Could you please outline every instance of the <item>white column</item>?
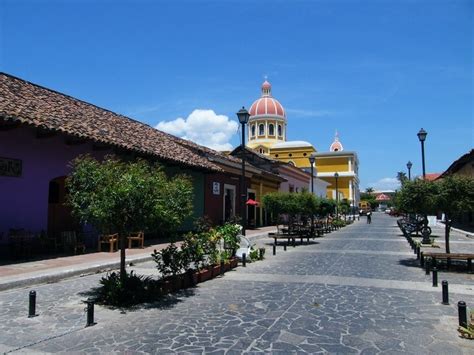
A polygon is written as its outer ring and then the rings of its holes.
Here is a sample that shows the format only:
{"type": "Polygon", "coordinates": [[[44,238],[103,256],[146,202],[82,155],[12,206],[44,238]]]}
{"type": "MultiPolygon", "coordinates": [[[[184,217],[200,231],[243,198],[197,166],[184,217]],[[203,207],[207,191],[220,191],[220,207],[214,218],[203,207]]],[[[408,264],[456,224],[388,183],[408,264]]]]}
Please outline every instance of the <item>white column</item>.
{"type": "Polygon", "coordinates": [[[353,204],[354,202],[354,198],[352,186],[353,186],[353,182],[351,180],[349,183],[349,193],[350,199],[352,202],[353,204]]]}

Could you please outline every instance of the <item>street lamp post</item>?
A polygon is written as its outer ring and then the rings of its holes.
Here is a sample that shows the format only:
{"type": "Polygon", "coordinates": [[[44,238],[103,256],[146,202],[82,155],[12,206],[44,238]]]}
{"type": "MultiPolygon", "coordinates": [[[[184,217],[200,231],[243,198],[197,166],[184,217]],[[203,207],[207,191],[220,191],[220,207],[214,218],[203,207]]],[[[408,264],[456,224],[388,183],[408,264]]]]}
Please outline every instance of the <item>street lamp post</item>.
{"type": "Polygon", "coordinates": [[[424,142],[426,139],[427,133],[422,127],[419,132],[417,134],[418,138],[421,143],[422,159],[422,164],[423,180],[425,180],[425,174],[426,176],[425,167],[425,161],[424,146],[424,142]]]}
{"type": "Polygon", "coordinates": [[[311,193],[314,194],[314,189],[313,172],[313,168],[315,161],[315,157],[310,155],[309,160],[311,167],[311,193]]]}
{"type": "Polygon", "coordinates": [[[338,219],[339,218],[338,213],[339,212],[338,209],[339,206],[338,205],[339,198],[338,193],[338,182],[339,174],[336,172],[334,175],[336,183],[336,219],[338,219]]]}
{"type": "MultiPolygon", "coordinates": [[[[425,164],[424,143],[426,139],[427,133],[422,127],[419,132],[417,134],[418,138],[421,143],[422,161],[422,166],[423,180],[427,179],[426,178],[425,164]]],[[[425,212],[424,217],[424,226],[421,231],[422,233],[423,238],[422,240],[422,244],[430,244],[431,242],[429,236],[428,229],[426,228],[428,223],[427,220],[427,216],[425,212]]]]}
{"type": "Polygon", "coordinates": [[[412,163],[413,162],[409,161],[408,162],[406,165],[408,169],[408,178],[410,182],[411,179],[411,173],[412,163]]]}
{"type": "Polygon", "coordinates": [[[353,179],[351,182],[352,186],[352,207],[353,217],[353,221],[355,221],[355,217],[356,201],[356,194],[355,187],[353,179]]]}
{"type": "MultiPolygon", "coordinates": [[[[311,155],[310,154],[309,160],[311,167],[311,193],[313,197],[314,195],[314,187],[313,168],[315,161],[315,157],[311,155]]],[[[311,237],[314,238],[314,214],[312,210],[311,215],[311,237]]]]}
{"type": "Polygon", "coordinates": [[[242,228],[242,235],[246,235],[246,200],[247,198],[245,182],[245,126],[248,122],[250,116],[248,111],[243,107],[237,113],[238,119],[242,126],[242,133],[241,150],[242,152],[241,157],[242,163],[241,186],[241,206],[242,228]]]}

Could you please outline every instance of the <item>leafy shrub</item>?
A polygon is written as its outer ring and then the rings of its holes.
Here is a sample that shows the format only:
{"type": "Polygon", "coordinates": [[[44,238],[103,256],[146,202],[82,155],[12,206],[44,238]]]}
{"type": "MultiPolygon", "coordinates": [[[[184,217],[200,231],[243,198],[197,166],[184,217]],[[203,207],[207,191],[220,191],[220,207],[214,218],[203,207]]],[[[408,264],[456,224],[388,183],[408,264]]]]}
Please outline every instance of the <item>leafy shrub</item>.
{"type": "Polygon", "coordinates": [[[240,244],[239,238],[237,237],[241,231],[241,226],[237,224],[227,223],[226,223],[222,226],[218,227],[217,231],[221,236],[224,241],[224,248],[228,250],[232,250],[234,251],[238,249],[240,244]]]}
{"type": "Polygon", "coordinates": [[[163,278],[173,275],[174,276],[187,269],[189,262],[189,258],[187,253],[181,247],[181,251],[173,242],[170,245],[163,249],[159,251],[154,250],[153,254],[151,255],[156,264],[157,269],[159,270],[163,278]]]}
{"type": "Polygon", "coordinates": [[[183,243],[181,247],[188,264],[192,263],[195,269],[200,269],[204,267],[205,252],[203,247],[202,240],[199,235],[191,232],[185,235],[183,243]]]}
{"type": "Polygon", "coordinates": [[[252,249],[249,256],[251,261],[255,261],[259,260],[259,250],[255,249],[252,249]]]}
{"type": "Polygon", "coordinates": [[[160,286],[158,282],[150,277],[140,276],[133,273],[133,271],[124,275],[126,277],[121,278],[119,273],[114,272],[109,273],[100,280],[100,286],[94,290],[94,301],[99,304],[107,305],[117,307],[127,307],[145,302],[151,302],[159,299],[160,293],[160,286]]]}

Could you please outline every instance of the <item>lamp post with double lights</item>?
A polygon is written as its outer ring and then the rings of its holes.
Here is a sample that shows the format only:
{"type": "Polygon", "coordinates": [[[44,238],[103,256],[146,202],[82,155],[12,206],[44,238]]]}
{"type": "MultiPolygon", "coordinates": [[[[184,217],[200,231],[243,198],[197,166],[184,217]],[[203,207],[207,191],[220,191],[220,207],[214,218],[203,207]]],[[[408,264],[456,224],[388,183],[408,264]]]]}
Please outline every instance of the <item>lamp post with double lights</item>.
{"type": "Polygon", "coordinates": [[[237,113],[238,118],[241,125],[242,132],[241,151],[242,151],[241,156],[242,163],[241,186],[241,207],[242,229],[242,235],[246,235],[246,202],[247,198],[245,182],[245,125],[248,123],[250,115],[248,111],[243,107],[237,113]]]}
{"type": "Polygon", "coordinates": [[[409,161],[408,162],[406,165],[408,169],[408,178],[410,182],[411,180],[411,173],[412,163],[413,162],[409,161]]]}
{"type": "Polygon", "coordinates": [[[426,173],[425,170],[425,160],[424,147],[424,143],[426,139],[427,133],[422,127],[419,132],[417,134],[418,138],[421,143],[422,161],[422,166],[423,180],[425,180],[426,173]]]}
{"type": "Polygon", "coordinates": [[[337,172],[334,174],[336,185],[336,219],[339,219],[338,212],[338,206],[339,208],[338,203],[339,199],[338,192],[338,181],[339,175],[337,172]]]}
{"type": "MultiPolygon", "coordinates": [[[[314,171],[313,168],[315,161],[315,157],[311,155],[310,154],[309,160],[311,168],[311,190],[312,198],[314,198],[314,179],[313,175],[314,171]]],[[[314,214],[312,210],[311,215],[311,237],[314,238],[314,214]]]]}

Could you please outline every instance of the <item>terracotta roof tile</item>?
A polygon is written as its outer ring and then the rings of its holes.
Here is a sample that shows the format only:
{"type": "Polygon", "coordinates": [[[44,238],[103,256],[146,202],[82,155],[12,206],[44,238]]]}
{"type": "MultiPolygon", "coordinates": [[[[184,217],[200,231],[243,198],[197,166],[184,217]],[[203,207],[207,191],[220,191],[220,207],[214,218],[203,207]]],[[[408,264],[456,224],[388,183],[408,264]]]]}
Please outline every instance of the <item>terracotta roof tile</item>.
{"type": "Polygon", "coordinates": [[[191,167],[217,171],[223,170],[208,160],[206,156],[197,153],[191,144],[180,144],[180,140],[145,124],[55,91],[39,86],[4,73],[0,73],[0,119],[18,121],[22,123],[49,130],[62,132],[74,136],[112,145],[144,154],[154,156],[162,160],[181,164],[191,167]]]}

